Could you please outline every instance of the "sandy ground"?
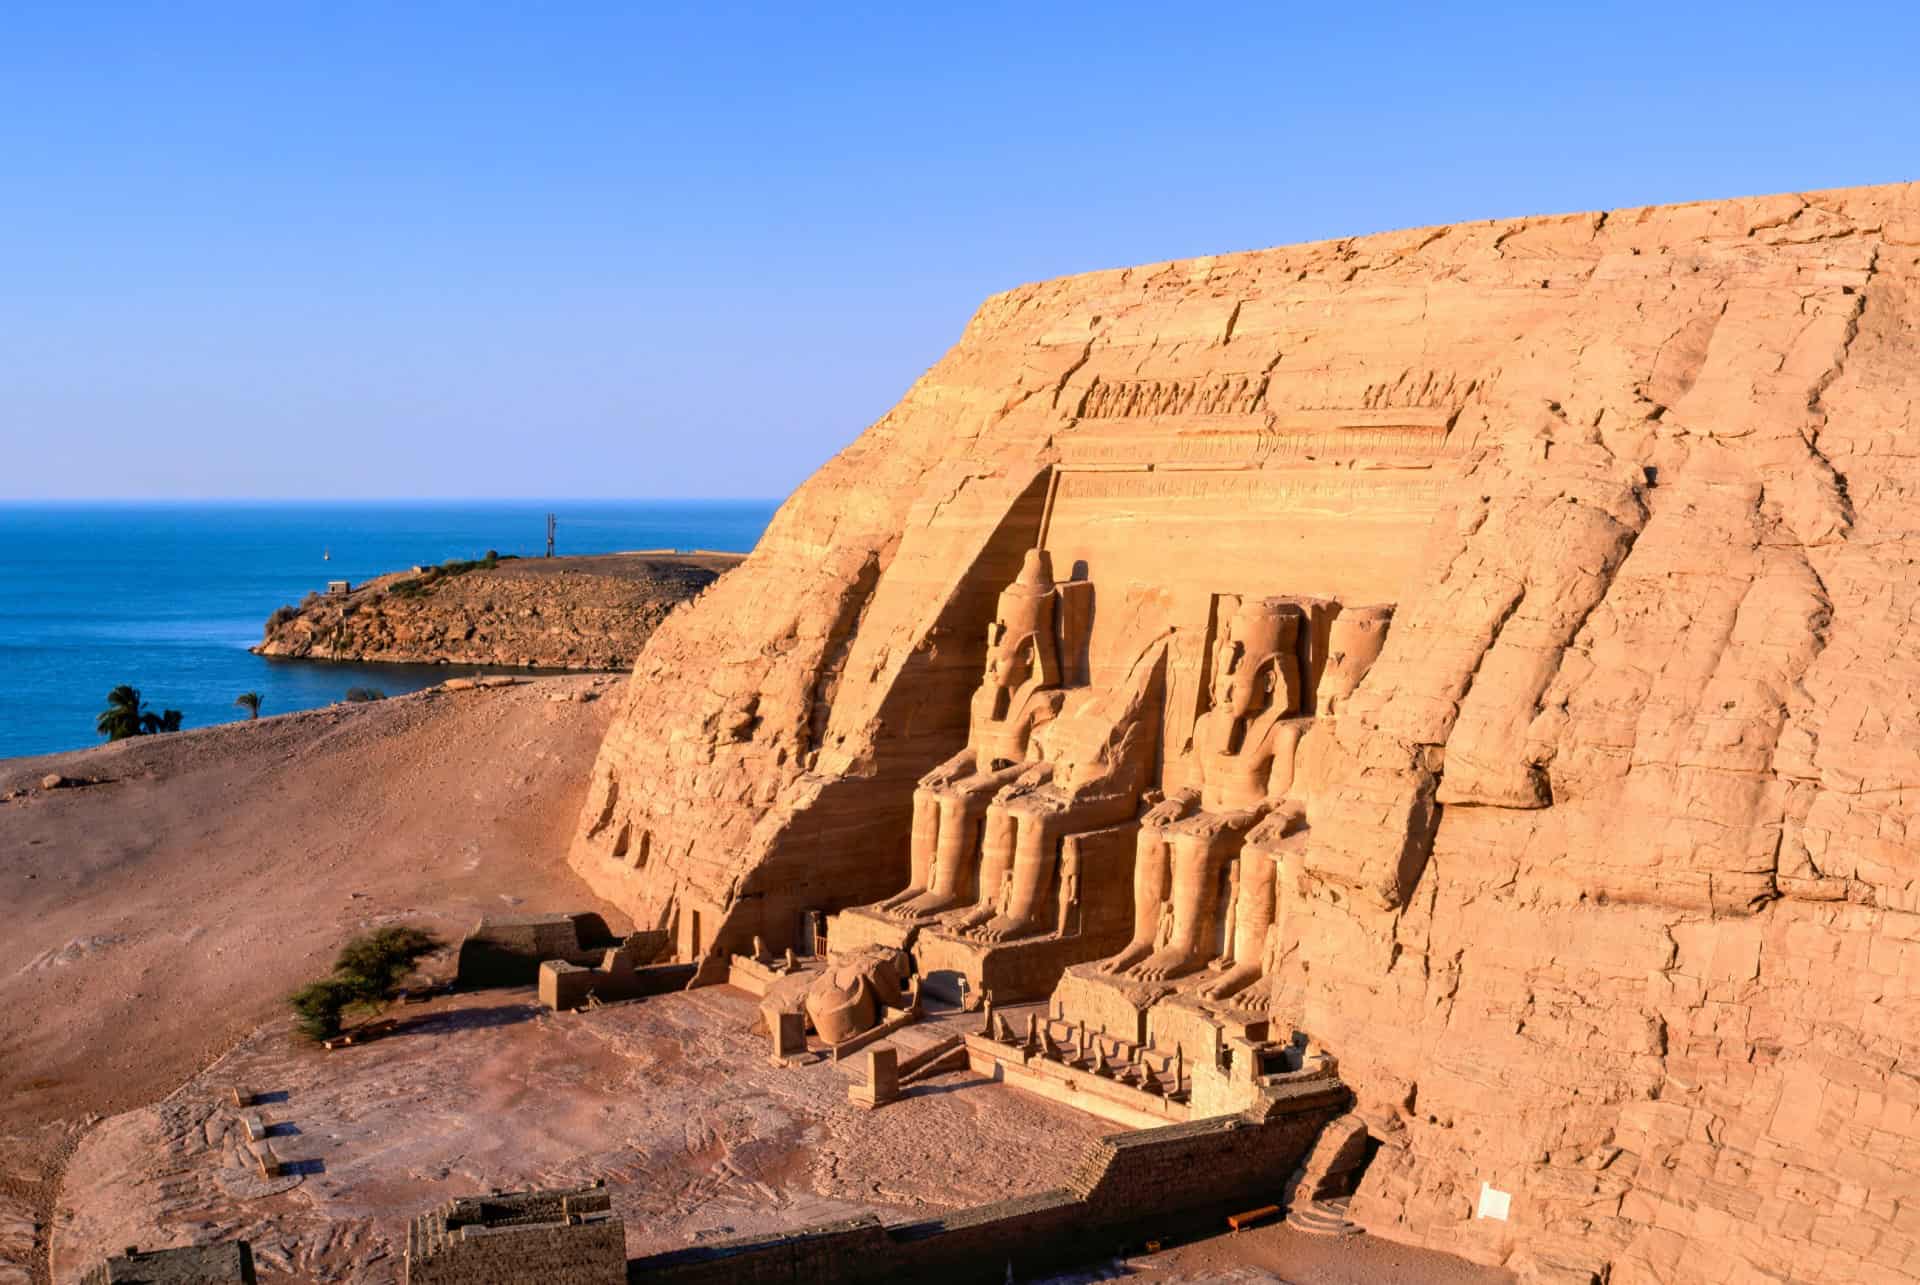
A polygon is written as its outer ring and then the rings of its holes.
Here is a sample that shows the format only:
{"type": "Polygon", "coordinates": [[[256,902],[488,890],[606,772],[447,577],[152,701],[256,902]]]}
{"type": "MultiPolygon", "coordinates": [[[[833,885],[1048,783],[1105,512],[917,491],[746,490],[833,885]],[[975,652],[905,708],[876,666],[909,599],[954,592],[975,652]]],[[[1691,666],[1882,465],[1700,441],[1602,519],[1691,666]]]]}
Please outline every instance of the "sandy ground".
{"type": "MultiPolygon", "coordinates": [[[[811,1224],[861,1211],[901,1217],[1056,1186],[1082,1141],[1112,1126],[964,1073],[939,1078],[878,1113],[846,1102],[854,1065],[771,1068],[750,998],[722,987],[579,1014],[545,1014],[526,991],[451,996],[397,1010],[403,1029],[387,1039],[329,1054],[294,1042],[281,1004],[287,991],[324,971],[340,941],[365,926],[407,920],[456,938],[487,910],[599,909],[618,930],[624,921],[575,882],[563,860],[596,749],[612,711],[616,678],[577,676],[314,711],[0,765],[0,1285],[72,1280],[105,1251],[248,1236],[269,1282],[397,1280],[406,1218],[456,1193],[606,1179],[627,1222],[630,1254],[811,1224]],[[233,1081],[265,1094],[273,1146],[294,1172],[267,1182],[242,1163],[243,1126],[219,1095],[233,1081]],[[42,790],[49,771],[84,784],[42,790]]],[[[1122,1279],[1355,1285],[1359,1282],[1496,1282],[1508,1275],[1370,1239],[1324,1240],[1276,1226],[1090,1267],[1059,1282],[1122,1279]]],[[[906,1053],[936,1032],[918,1027],[895,1038],[906,1053]]]]}
{"type": "Polygon", "coordinates": [[[51,1206],[52,1182],[83,1120],[155,1101],[280,1011],[284,994],[325,970],[339,944],[359,928],[394,921],[417,922],[455,939],[484,911],[596,909],[620,928],[619,916],[585,892],[563,863],[594,756],[616,701],[563,698],[616,691],[617,678],[548,678],[511,687],[412,696],[293,714],[35,758],[0,760],[0,1285],[24,1279],[21,1249],[51,1206]],[[37,783],[50,772],[94,783],[46,791],[37,783]]]}
{"type": "Polygon", "coordinates": [[[724,986],[581,1013],[552,1015],[535,1006],[531,990],[458,995],[405,1011],[406,1030],[368,1045],[327,1053],[291,1041],[284,1021],[270,1024],[161,1103],[108,1119],[87,1135],[68,1170],[55,1237],[55,1280],[68,1283],[101,1254],[124,1244],[169,1245],[212,1236],[248,1237],[267,1280],[382,1281],[394,1279],[408,1218],[458,1193],[607,1181],[627,1226],[629,1254],[649,1253],[725,1237],[790,1229],[870,1211],[889,1218],[1002,1198],[1057,1185],[1087,1140],[1112,1130],[1093,1118],[965,1073],[938,1078],[877,1113],[847,1102],[859,1061],[772,1067],[764,1035],[752,1034],[758,1001],[724,986]],[[266,1183],[245,1165],[239,1114],[219,1096],[235,1080],[269,1095],[274,1148],[296,1175],[266,1183]]]}

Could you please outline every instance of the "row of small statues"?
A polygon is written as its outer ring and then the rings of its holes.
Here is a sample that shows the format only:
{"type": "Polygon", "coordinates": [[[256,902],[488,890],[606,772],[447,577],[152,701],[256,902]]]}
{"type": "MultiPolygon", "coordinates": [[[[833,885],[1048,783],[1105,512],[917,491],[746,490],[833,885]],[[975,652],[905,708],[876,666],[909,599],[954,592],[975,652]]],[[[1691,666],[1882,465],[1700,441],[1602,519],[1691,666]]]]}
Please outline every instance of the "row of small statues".
{"type": "Polygon", "coordinates": [[[1185,413],[1219,414],[1250,413],[1258,409],[1267,387],[1266,379],[1228,376],[1203,386],[1199,381],[1095,383],[1087,393],[1081,414],[1085,419],[1185,413]]]}
{"type": "Polygon", "coordinates": [[[1183,1053],[1177,1046],[1171,1056],[1164,1058],[1162,1072],[1155,1071],[1150,1049],[1088,1030],[1085,1022],[1065,1024],[1065,1044],[1054,1036],[1055,1021],[1042,1022],[1037,1013],[1029,1013],[1025,1037],[1017,1036],[1004,1013],[996,1014],[989,1003],[985,1008],[982,1035],[1022,1052],[1027,1059],[1039,1058],[1078,1068],[1154,1095],[1179,1100],[1186,1096],[1186,1076],[1183,1053]],[[1114,1045],[1114,1056],[1108,1057],[1107,1044],[1114,1045]]]}
{"type": "Polygon", "coordinates": [[[1191,780],[1160,798],[1147,789],[1158,745],[1168,640],[1164,634],[1142,649],[1124,680],[1104,692],[1063,687],[1064,664],[1086,641],[1070,632],[1088,613],[1067,612],[1046,551],[1031,550],[1017,579],[1000,596],[981,684],[973,696],[967,747],[922,778],[915,792],[908,887],[869,909],[907,924],[991,945],[1054,931],[1079,894],[1073,877],[1059,874],[1063,838],[1139,819],[1133,881],[1133,939],[1103,966],[1108,973],[1148,984],[1172,981],[1215,963],[1221,974],[1205,987],[1209,998],[1224,999],[1248,990],[1261,974],[1264,944],[1276,914],[1275,846],[1307,825],[1298,754],[1317,719],[1337,713],[1380,652],[1392,614],[1389,607],[1347,608],[1319,599],[1246,598],[1223,624],[1211,658],[1208,707],[1194,726],[1191,780]]]}

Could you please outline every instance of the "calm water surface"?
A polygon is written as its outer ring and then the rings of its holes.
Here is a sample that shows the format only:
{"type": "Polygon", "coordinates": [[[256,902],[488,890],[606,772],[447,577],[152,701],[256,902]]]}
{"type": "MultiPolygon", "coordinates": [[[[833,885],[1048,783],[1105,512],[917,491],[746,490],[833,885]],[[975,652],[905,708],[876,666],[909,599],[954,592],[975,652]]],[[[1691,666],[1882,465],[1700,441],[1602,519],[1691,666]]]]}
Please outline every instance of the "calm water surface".
{"type": "Polygon", "coordinates": [[[232,702],[241,691],[260,691],[265,715],[337,702],[353,686],[372,686],[392,695],[419,689],[466,670],[445,666],[357,665],[264,658],[251,655],[269,613],[338,577],[357,581],[415,564],[482,556],[488,549],[534,557],[544,550],[546,512],[558,514],[558,553],[581,554],[662,547],[749,551],[777,506],[774,501],[571,502],[529,503],[49,505],[0,505],[0,757],[36,754],[100,743],[92,725],[112,686],[132,683],[151,707],[180,709],[189,728],[243,717],[232,702]]]}

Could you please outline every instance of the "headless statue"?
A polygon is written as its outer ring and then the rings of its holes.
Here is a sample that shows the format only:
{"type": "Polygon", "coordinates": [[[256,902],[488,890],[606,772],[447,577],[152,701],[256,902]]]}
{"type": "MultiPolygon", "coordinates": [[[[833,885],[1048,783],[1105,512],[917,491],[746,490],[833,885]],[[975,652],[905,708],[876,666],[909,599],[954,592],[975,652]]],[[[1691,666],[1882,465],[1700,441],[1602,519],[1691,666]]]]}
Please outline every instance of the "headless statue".
{"type": "MultiPolygon", "coordinates": [[[[1200,969],[1212,958],[1220,927],[1219,892],[1240,841],[1291,788],[1295,747],[1309,720],[1289,717],[1300,708],[1301,678],[1298,649],[1307,618],[1298,604],[1270,599],[1248,601],[1235,613],[1214,656],[1209,708],[1196,725],[1195,767],[1199,782],[1177,791],[1146,813],[1137,843],[1134,882],[1135,930],[1130,944],[1099,967],[1108,973],[1150,982],[1168,981],[1200,969]]],[[[1261,901],[1256,880],[1243,872],[1230,922],[1261,901]]],[[[1237,921],[1227,953],[1238,960],[1258,960],[1260,947],[1241,954],[1237,921]]]]}
{"type": "Polygon", "coordinates": [[[1089,698],[1078,710],[1053,722],[1035,738],[1041,759],[1000,790],[986,814],[980,884],[983,900],[970,911],[949,920],[948,929],[984,942],[1001,942],[1032,936],[1047,930],[1044,913],[1055,880],[1060,842],[1065,836],[1122,822],[1134,814],[1154,755],[1166,655],[1165,639],[1158,639],[1143,652],[1115,692],[1089,698]]]}
{"type": "Polygon", "coordinates": [[[981,822],[994,795],[1032,763],[1034,733],[1057,716],[1061,706],[1060,602],[1046,551],[1028,550],[1019,576],[1000,596],[995,622],[990,626],[984,676],[971,701],[968,746],[921,779],[914,794],[909,887],[877,906],[889,915],[910,922],[924,922],[977,896],[974,883],[981,822]]]}

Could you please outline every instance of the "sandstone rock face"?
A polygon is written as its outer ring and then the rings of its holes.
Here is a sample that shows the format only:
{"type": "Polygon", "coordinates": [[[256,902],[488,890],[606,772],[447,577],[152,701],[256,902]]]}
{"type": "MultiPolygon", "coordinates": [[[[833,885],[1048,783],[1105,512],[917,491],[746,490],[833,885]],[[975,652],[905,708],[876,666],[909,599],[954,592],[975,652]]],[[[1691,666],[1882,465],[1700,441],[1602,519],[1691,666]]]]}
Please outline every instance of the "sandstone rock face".
{"type": "Polygon", "coordinates": [[[453,573],[441,568],[391,573],[362,584],[346,595],[312,595],[295,613],[269,621],[259,654],[316,659],[411,663],[447,663],[573,669],[620,669],[632,664],[650,634],[674,607],[696,596],[739,560],[734,554],[617,554],[549,559],[507,559],[492,567],[475,563],[453,573]]]}
{"type": "Polygon", "coordinates": [[[914,781],[965,743],[996,600],[1032,546],[1095,588],[1087,673],[1099,688],[1159,629],[1169,647],[1159,783],[1189,779],[1214,613],[1232,598],[1302,595],[1395,607],[1383,648],[1339,706],[1306,788],[1306,830],[1281,857],[1277,948],[1265,971],[1273,1009],[1338,1057],[1377,1149],[1351,1210],[1370,1230],[1567,1280],[1920,1280],[1920,471],[1920,188],[1910,185],[1440,228],[1116,271],[1027,286],[987,301],[958,344],[898,405],[790,498],[752,558],[650,639],[598,762],[571,861],[596,890],[675,939],[682,959],[795,938],[808,913],[875,901],[906,885],[914,781]]]}

